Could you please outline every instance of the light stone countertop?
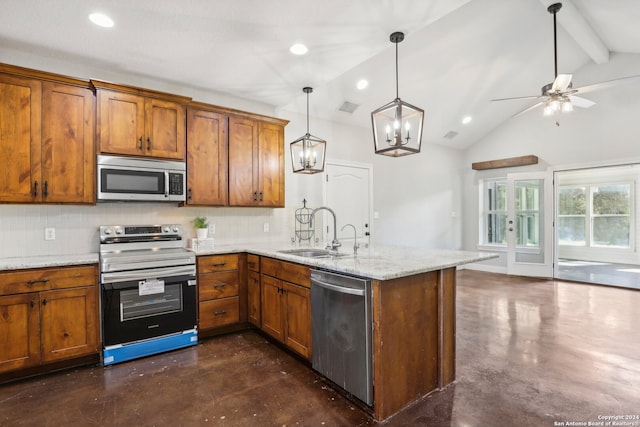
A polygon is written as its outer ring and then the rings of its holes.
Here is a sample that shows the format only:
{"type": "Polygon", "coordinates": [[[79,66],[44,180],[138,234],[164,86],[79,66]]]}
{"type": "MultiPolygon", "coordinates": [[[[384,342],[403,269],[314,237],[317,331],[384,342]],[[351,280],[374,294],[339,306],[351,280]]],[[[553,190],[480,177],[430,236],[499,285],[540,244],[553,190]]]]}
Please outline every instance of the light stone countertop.
{"type": "Polygon", "coordinates": [[[197,251],[196,255],[203,255],[245,252],[265,256],[343,273],[380,280],[387,280],[437,270],[494,258],[499,255],[492,253],[434,249],[428,249],[398,246],[379,245],[358,249],[358,254],[354,257],[352,245],[346,244],[338,250],[345,256],[333,258],[311,258],[278,252],[280,251],[300,248],[323,249],[323,246],[302,246],[289,243],[259,243],[261,244],[216,245],[215,249],[210,251],[197,251]]]}
{"type": "MultiPolygon", "coordinates": [[[[339,253],[345,256],[333,258],[310,258],[278,252],[298,248],[323,249],[323,246],[302,246],[289,243],[246,243],[242,244],[232,244],[216,245],[213,250],[196,252],[197,256],[206,255],[246,252],[315,267],[358,276],[381,280],[387,280],[447,268],[497,257],[497,254],[451,250],[427,249],[398,246],[378,246],[359,249],[356,257],[352,253],[352,247],[348,245],[340,248],[339,253]]],[[[99,263],[99,253],[89,253],[87,254],[9,258],[0,259],[0,271],[99,263]]]]}
{"type": "Polygon", "coordinates": [[[79,265],[86,264],[97,264],[99,261],[99,253],[95,253],[68,255],[36,256],[28,257],[0,258],[0,271],[36,268],[53,267],[79,265]]]}

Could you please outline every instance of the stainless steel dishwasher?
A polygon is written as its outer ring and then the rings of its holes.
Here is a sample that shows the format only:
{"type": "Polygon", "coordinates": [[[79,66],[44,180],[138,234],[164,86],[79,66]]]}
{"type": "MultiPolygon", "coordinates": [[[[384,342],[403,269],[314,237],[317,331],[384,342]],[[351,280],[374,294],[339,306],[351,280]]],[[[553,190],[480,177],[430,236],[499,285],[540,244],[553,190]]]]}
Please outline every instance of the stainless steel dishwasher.
{"type": "Polygon", "coordinates": [[[311,270],[312,348],[312,367],[338,385],[368,405],[373,406],[372,345],[371,294],[371,280],[318,270],[311,270]]]}

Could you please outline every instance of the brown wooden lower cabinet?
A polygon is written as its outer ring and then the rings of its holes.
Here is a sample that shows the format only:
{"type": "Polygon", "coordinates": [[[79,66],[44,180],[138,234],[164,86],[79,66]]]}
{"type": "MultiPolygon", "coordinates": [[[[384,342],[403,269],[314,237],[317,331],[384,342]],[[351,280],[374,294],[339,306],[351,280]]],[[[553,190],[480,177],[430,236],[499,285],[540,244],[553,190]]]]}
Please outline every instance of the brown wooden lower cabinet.
{"type": "Polygon", "coordinates": [[[197,278],[198,294],[198,331],[204,331],[206,335],[220,327],[237,324],[241,321],[246,321],[246,313],[244,314],[245,320],[241,312],[241,299],[246,300],[246,290],[242,283],[240,272],[243,254],[225,254],[221,255],[214,255],[198,256],[197,261],[198,274],[197,278]]]}
{"type": "Polygon", "coordinates": [[[261,291],[260,274],[255,271],[248,271],[248,278],[247,288],[248,296],[248,321],[259,328],[261,323],[261,291]]]}
{"type": "Polygon", "coordinates": [[[312,352],[311,343],[311,316],[309,279],[310,273],[308,267],[263,257],[261,261],[261,302],[260,306],[261,322],[261,329],[268,334],[302,356],[310,360],[312,352]],[[292,278],[296,277],[302,285],[286,281],[281,277],[292,278]],[[268,274],[273,274],[280,277],[273,277],[268,274]]]}
{"type": "Polygon", "coordinates": [[[0,372],[6,372],[98,353],[100,344],[99,329],[98,286],[97,265],[90,266],[49,268],[6,272],[0,273],[0,354],[0,372]]]}

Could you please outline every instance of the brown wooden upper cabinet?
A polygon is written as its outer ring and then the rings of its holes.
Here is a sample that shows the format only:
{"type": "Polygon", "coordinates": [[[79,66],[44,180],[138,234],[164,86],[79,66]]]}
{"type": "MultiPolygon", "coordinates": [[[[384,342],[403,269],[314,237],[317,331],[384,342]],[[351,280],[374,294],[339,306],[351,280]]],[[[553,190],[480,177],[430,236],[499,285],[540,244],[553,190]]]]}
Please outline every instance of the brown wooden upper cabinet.
{"type": "Polygon", "coordinates": [[[187,110],[187,205],[225,206],[228,202],[228,186],[227,182],[228,160],[228,142],[227,115],[216,112],[204,104],[192,103],[187,110]]]}
{"type": "Polygon", "coordinates": [[[284,127],[287,121],[277,119],[261,120],[244,117],[229,116],[229,206],[251,206],[284,207],[284,127]]]}
{"type": "Polygon", "coordinates": [[[0,166],[0,202],[19,203],[59,203],[90,204],[95,203],[95,160],[94,137],[95,98],[88,82],[34,70],[0,64],[0,166]]]}
{"type": "Polygon", "coordinates": [[[190,98],[99,81],[91,80],[91,84],[96,88],[98,106],[97,117],[97,131],[99,151],[104,154],[116,154],[185,160],[186,147],[186,106],[190,98]]]}

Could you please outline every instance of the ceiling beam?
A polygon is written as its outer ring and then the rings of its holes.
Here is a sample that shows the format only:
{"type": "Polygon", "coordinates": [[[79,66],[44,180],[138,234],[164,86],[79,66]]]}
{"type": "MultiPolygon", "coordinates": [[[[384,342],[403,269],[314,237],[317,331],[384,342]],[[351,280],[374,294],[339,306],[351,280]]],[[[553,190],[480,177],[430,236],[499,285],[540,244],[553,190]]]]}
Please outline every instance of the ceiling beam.
{"type": "MultiPolygon", "coordinates": [[[[558,13],[557,20],[558,24],[564,28],[578,44],[591,58],[597,64],[607,63],[609,60],[610,51],[596,32],[587,21],[571,0],[561,0],[562,8],[558,13]]],[[[557,0],[540,0],[546,9],[550,4],[558,2],[557,0]]]]}

